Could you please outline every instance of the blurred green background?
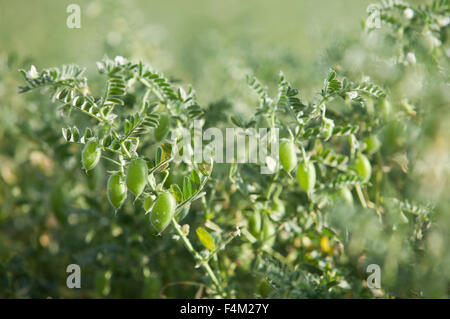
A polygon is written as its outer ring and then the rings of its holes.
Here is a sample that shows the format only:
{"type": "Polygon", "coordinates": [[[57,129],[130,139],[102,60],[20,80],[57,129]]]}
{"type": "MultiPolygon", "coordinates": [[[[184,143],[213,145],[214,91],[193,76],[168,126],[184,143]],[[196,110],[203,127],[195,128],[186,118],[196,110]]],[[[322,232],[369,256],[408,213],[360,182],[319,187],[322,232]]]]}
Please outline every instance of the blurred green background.
{"type": "MultiPolygon", "coordinates": [[[[381,241],[372,245],[374,259],[382,264],[387,253],[391,261],[385,261],[388,270],[404,264],[413,267],[388,278],[386,284],[395,297],[448,297],[450,263],[447,232],[450,222],[448,214],[449,138],[450,126],[448,85],[440,85],[441,78],[434,73],[392,70],[376,64],[370,54],[379,53],[384,59],[396,54],[395,43],[381,46],[363,33],[362,24],[370,0],[269,1],[265,0],[111,1],[0,0],[0,297],[192,297],[199,293],[197,285],[172,283],[201,280],[201,273],[194,270],[192,257],[168,236],[161,238],[152,235],[144,216],[135,214],[129,202],[122,213],[114,218],[104,196],[104,182],[101,171],[86,179],[78,164],[79,148],[61,143],[60,131],[65,122],[54,113],[55,106],[37,93],[18,96],[16,87],[22,83],[18,68],[28,69],[33,63],[38,69],[72,63],[84,65],[95,89],[97,77],[95,63],[105,55],[112,57],[120,55],[135,61],[146,60],[173,80],[191,84],[196,89],[199,103],[213,111],[215,103],[231,107],[210,120],[224,126],[228,115],[237,112],[245,116],[254,113],[255,98],[245,83],[244,74],[254,74],[275,94],[279,70],[283,71],[305,99],[315,98],[329,68],[334,67],[357,81],[365,74],[388,87],[397,111],[402,97],[414,98],[422,108],[420,121],[397,117],[380,134],[385,142],[381,155],[389,158],[394,182],[384,185],[389,193],[404,199],[409,198],[425,204],[431,200],[436,203],[438,227],[428,241],[432,248],[415,255],[395,244],[399,236],[410,236],[410,230],[391,236],[369,227],[370,221],[358,219],[357,212],[336,209],[334,223],[340,228],[345,220],[358,238],[362,238],[369,232],[381,241]],[[84,290],[70,290],[65,287],[65,266],[74,262],[82,264],[84,290]],[[68,29],[66,8],[71,2],[81,6],[81,29],[68,29]],[[402,171],[405,153],[409,159],[409,174],[402,171]],[[413,87],[419,80],[428,84],[423,91],[413,87]]],[[[268,294],[260,279],[249,275],[247,261],[232,274],[242,283],[237,297],[253,297],[268,294]]],[[[360,284],[364,275],[355,261],[349,261],[338,273],[354,280],[349,293],[340,297],[370,297],[360,284]]],[[[225,260],[235,266],[233,259],[248,252],[239,248],[242,242],[236,241],[225,260]]],[[[427,1],[409,1],[418,5],[427,1]]],[[[230,214],[243,207],[228,210],[230,214]]]]}
{"type": "MultiPolygon", "coordinates": [[[[215,1],[201,0],[192,2],[182,1],[84,1],[75,2],[81,6],[81,29],[66,28],[66,20],[69,15],[65,10],[72,1],[38,1],[17,1],[13,4],[6,1],[1,1],[0,38],[2,51],[17,52],[28,57],[40,68],[72,62],[87,66],[89,71],[95,71],[95,61],[101,59],[105,53],[112,56],[121,55],[138,59],[145,58],[160,69],[197,87],[210,83],[209,78],[218,76],[215,72],[219,64],[234,63],[261,73],[269,72],[275,80],[277,71],[283,68],[289,76],[297,81],[301,79],[306,84],[321,78],[322,74],[314,76],[313,66],[329,45],[349,38],[358,39],[361,21],[366,15],[365,10],[370,1],[283,1],[279,3],[272,1],[215,1]],[[263,64],[270,63],[270,71],[263,64]],[[290,65],[296,68],[288,69],[290,65]]],[[[199,97],[205,96],[207,92],[200,92],[199,97]]]]}

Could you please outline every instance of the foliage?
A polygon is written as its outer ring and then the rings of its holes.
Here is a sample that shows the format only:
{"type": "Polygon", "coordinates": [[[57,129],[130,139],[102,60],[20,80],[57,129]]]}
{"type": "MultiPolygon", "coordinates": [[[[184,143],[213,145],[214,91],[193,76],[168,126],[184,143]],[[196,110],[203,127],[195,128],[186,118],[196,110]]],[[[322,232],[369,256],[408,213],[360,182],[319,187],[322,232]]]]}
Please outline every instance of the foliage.
{"type": "MultiPolygon", "coordinates": [[[[196,53],[188,46],[182,50],[187,59],[167,69],[168,77],[147,63],[132,61],[119,56],[98,61],[96,74],[75,64],[51,68],[19,70],[24,79],[16,92],[15,68],[32,64],[11,54],[6,55],[0,71],[1,94],[7,108],[0,127],[0,297],[163,297],[374,298],[449,297],[450,289],[449,213],[448,186],[449,175],[448,48],[449,1],[435,0],[430,4],[417,6],[404,1],[388,0],[369,6],[362,36],[342,39],[342,45],[330,44],[324,55],[302,71],[290,49],[264,50],[248,34],[241,52],[228,39],[205,34],[204,48],[196,53]],[[316,173],[313,185],[304,192],[293,171],[285,171],[277,158],[267,157],[255,163],[214,163],[211,158],[201,163],[174,163],[182,138],[181,128],[194,132],[194,121],[206,127],[255,128],[279,128],[281,138],[293,141],[299,165],[312,164],[316,173]],[[131,161],[144,160],[147,165],[143,194],[129,195],[123,204],[111,206],[108,202],[107,181],[115,173],[126,181],[131,161]],[[150,220],[157,197],[169,191],[177,202],[168,228],[154,229],[150,220]],[[93,142],[101,149],[101,160],[85,173],[80,160],[85,144],[93,142]],[[82,290],[65,288],[66,265],[77,262],[82,268],[82,290]],[[367,287],[367,265],[381,265],[381,290],[367,287]],[[183,64],[192,68],[197,91],[177,79],[183,64]],[[275,167],[275,174],[261,174],[261,166],[275,167]],[[211,73],[206,80],[198,61],[211,73]],[[374,17],[380,17],[380,26],[371,23],[374,17]],[[276,76],[278,65],[285,69],[276,76]]],[[[147,48],[137,33],[133,48],[147,48]]],[[[275,146],[272,138],[255,134],[275,146]]]]}

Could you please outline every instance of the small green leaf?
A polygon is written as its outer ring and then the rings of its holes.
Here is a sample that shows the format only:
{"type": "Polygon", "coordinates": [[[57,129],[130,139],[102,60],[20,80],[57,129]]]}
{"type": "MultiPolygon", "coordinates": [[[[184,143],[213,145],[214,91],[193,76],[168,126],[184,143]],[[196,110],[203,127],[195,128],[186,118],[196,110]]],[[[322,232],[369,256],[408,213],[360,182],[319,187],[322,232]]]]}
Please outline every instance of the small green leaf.
{"type": "Polygon", "coordinates": [[[188,200],[192,195],[192,185],[190,180],[186,175],[183,180],[183,195],[185,200],[188,200]]]}
{"type": "Polygon", "coordinates": [[[113,140],[112,136],[110,135],[107,136],[103,139],[102,144],[104,147],[108,147],[112,144],[113,140]]]}
{"type": "Polygon", "coordinates": [[[84,134],[84,138],[87,139],[91,138],[93,135],[93,133],[91,129],[90,128],[86,128],[84,134]]]}
{"type": "Polygon", "coordinates": [[[245,125],[241,119],[234,116],[231,116],[230,119],[232,123],[238,127],[245,127],[245,125]]]}
{"type": "Polygon", "coordinates": [[[156,165],[160,164],[162,160],[162,148],[160,147],[158,147],[156,154],[155,161],[156,165]]]}
{"type": "Polygon", "coordinates": [[[200,227],[199,226],[196,230],[197,235],[200,241],[203,245],[206,248],[210,251],[212,251],[216,248],[215,247],[214,241],[212,237],[204,228],[200,227]]]}
{"type": "Polygon", "coordinates": [[[198,168],[200,172],[203,176],[209,176],[212,170],[212,166],[207,164],[207,163],[204,162],[200,164],[199,163],[198,168]]]}
{"type": "Polygon", "coordinates": [[[182,202],[183,200],[183,195],[180,188],[177,184],[172,184],[170,187],[171,192],[177,201],[178,202],[182,202]]]}
{"type": "Polygon", "coordinates": [[[77,127],[73,127],[71,131],[72,131],[72,141],[74,142],[78,142],[80,138],[80,134],[78,129],[77,127]]]}
{"type": "Polygon", "coordinates": [[[123,105],[124,103],[124,101],[118,98],[112,97],[108,97],[106,101],[105,100],[105,104],[116,104],[123,105]]]}
{"type": "Polygon", "coordinates": [[[196,185],[200,185],[201,183],[199,175],[197,171],[196,170],[192,170],[190,176],[191,181],[195,183],[196,185]]]}
{"type": "Polygon", "coordinates": [[[71,135],[70,130],[69,130],[66,128],[62,128],[62,134],[64,138],[66,141],[70,140],[71,135]]]}
{"type": "Polygon", "coordinates": [[[152,190],[155,190],[156,188],[156,181],[154,176],[152,172],[151,174],[148,175],[147,180],[149,185],[152,190]]]}

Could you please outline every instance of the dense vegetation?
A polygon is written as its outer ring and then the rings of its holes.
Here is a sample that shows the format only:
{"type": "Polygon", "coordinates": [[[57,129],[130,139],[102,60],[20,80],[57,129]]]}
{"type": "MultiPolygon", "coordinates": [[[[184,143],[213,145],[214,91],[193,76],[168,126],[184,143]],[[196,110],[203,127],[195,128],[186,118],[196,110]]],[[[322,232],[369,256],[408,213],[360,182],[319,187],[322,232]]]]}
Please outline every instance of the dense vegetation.
{"type": "MultiPolygon", "coordinates": [[[[448,36],[450,21],[449,1],[436,0],[427,4],[411,4],[398,0],[388,0],[369,6],[361,27],[347,32],[332,42],[318,44],[311,57],[297,57],[303,49],[293,34],[277,34],[280,46],[272,47],[252,34],[231,29],[228,34],[209,32],[200,33],[193,49],[189,39],[177,39],[173,52],[145,38],[157,39],[155,28],[149,33],[141,32],[120,17],[124,11],[138,7],[105,6],[103,14],[121,27],[112,28],[102,49],[108,55],[91,68],[70,64],[46,67],[30,53],[25,55],[0,46],[0,297],[118,297],[149,298],[166,297],[299,298],[448,297],[450,293],[449,182],[450,170],[449,57],[448,36]],[[254,163],[216,163],[208,158],[200,163],[175,163],[174,146],[180,143],[183,128],[193,132],[196,119],[206,128],[280,128],[281,146],[275,174],[261,174],[260,168],[273,160],[254,163]],[[66,288],[66,266],[75,263],[82,268],[82,289],[66,288]],[[367,288],[367,265],[381,266],[381,289],[367,288]]],[[[99,9],[101,2],[92,2],[89,13],[99,9]]],[[[364,11],[346,19],[363,17],[364,11]]],[[[241,8],[244,16],[253,8],[241,8]]],[[[200,27],[192,26],[192,34],[200,27]]]]}

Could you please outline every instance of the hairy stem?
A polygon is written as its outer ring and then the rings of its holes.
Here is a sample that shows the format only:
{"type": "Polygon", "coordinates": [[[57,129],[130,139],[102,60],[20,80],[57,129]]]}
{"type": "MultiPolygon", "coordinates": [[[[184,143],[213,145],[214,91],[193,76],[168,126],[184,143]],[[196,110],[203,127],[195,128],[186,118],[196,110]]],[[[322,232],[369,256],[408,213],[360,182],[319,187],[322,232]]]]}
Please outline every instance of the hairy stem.
{"type": "Polygon", "coordinates": [[[156,90],[155,86],[149,82],[145,79],[143,78],[139,78],[140,82],[144,84],[146,87],[150,88],[153,92],[158,98],[162,103],[166,103],[166,99],[162,96],[158,90],[156,90]]]}
{"type": "Polygon", "coordinates": [[[112,132],[112,133],[114,136],[118,141],[120,145],[122,150],[126,155],[129,158],[131,158],[131,155],[127,149],[124,143],[124,142],[113,129],[112,132]]]}
{"type": "Polygon", "coordinates": [[[356,185],[355,188],[357,192],[357,194],[362,206],[365,208],[367,208],[367,204],[366,202],[360,186],[361,185],[356,185]]]}
{"type": "Polygon", "coordinates": [[[201,256],[195,249],[186,235],[185,235],[180,226],[175,219],[175,217],[172,218],[172,223],[177,233],[182,240],[184,245],[194,258],[206,272],[221,296],[226,295],[219,281],[213,271],[208,262],[204,260],[201,256]]]}
{"type": "Polygon", "coordinates": [[[102,159],[103,158],[119,166],[121,166],[121,163],[118,162],[104,155],[102,155],[102,159]]]}

